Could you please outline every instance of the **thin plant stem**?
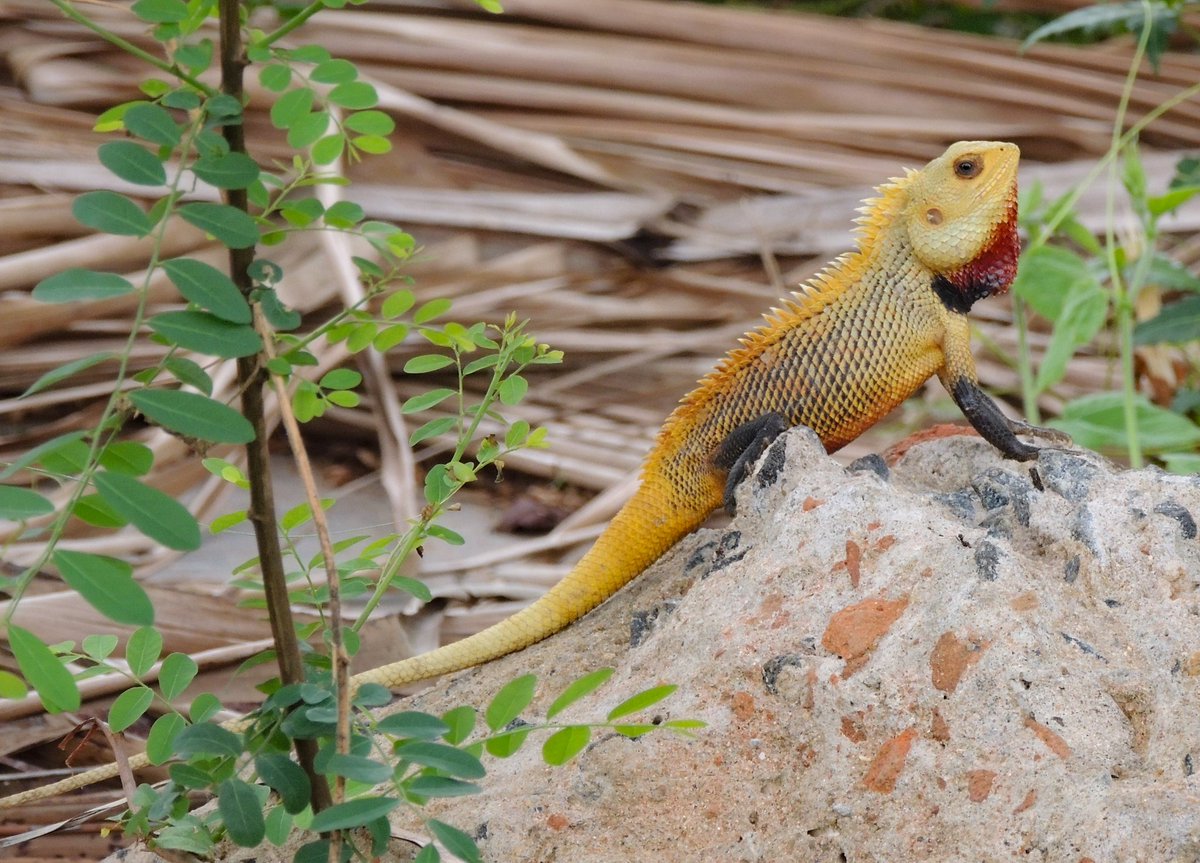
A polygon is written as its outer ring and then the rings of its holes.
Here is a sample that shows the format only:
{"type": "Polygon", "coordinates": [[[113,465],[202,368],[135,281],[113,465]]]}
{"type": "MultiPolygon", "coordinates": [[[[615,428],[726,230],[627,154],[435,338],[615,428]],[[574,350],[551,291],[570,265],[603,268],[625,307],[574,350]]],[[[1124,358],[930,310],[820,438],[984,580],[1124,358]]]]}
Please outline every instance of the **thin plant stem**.
{"type": "MultiPolygon", "coordinates": [[[[250,483],[250,502],[248,516],[254,528],[269,616],[282,682],[286,684],[303,682],[304,667],[292,614],[280,543],[268,449],[268,435],[263,396],[266,375],[261,354],[237,359],[238,380],[242,390],[242,413],[254,428],[255,437],[247,446],[247,473],[250,483]]],[[[221,91],[244,105],[244,59],[241,38],[240,0],[219,0],[221,91]]],[[[311,801],[315,812],[332,806],[328,784],[314,766],[317,749],[315,741],[296,739],[294,744],[299,762],[311,782],[311,801]]],[[[248,269],[255,256],[255,247],[229,250],[230,276],[247,299],[253,288],[248,269]]],[[[243,124],[239,122],[223,125],[222,132],[232,152],[246,153],[243,124]]],[[[231,189],[226,192],[228,204],[244,212],[249,210],[246,189],[231,189]]]]}
{"type": "Polygon", "coordinates": [[[97,34],[104,40],[148,64],[188,84],[209,97],[217,95],[217,91],[181,69],[176,65],[157,57],[97,23],[80,12],[67,0],[50,0],[64,16],[97,34]]]}
{"type": "Polygon", "coordinates": [[[310,18],[326,6],[323,0],[314,0],[309,5],[294,15],[287,21],[262,39],[259,44],[264,45],[271,45],[279,41],[304,24],[310,18]]]}
{"type": "Polygon", "coordinates": [[[1135,53],[1125,80],[1113,125],[1112,141],[1110,145],[1109,180],[1106,191],[1105,255],[1110,277],[1118,334],[1118,346],[1123,398],[1123,413],[1128,457],[1133,468],[1140,468],[1143,463],[1137,420],[1137,395],[1132,334],[1133,330],[1133,308],[1132,297],[1124,280],[1117,258],[1118,243],[1115,234],[1115,197],[1118,184],[1115,155],[1126,146],[1137,147],[1136,138],[1125,144],[1121,143],[1126,114],[1141,63],[1145,54],[1152,25],[1150,3],[1143,0],[1143,25],[1135,53]]]}
{"type": "Polygon", "coordinates": [[[1037,401],[1037,393],[1028,342],[1028,321],[1024,300],[1019,296],[1013,296],[1013,317],[1018,339],[1017,367],[1021,388],[1024,413],[1028,422],[1035,424],[1040,423],[1040,412],[1037,401]]]}

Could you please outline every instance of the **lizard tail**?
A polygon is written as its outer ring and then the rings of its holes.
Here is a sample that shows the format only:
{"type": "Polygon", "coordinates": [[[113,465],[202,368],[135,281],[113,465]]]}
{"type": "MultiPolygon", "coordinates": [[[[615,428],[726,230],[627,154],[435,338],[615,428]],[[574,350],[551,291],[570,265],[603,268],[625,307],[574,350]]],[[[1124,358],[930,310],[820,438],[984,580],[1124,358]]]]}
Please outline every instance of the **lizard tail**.
{"type": "MultiPolygon", "coordinates": [[[[119,773],[118,765],[113,763],[100,766],[55,782],[12,795],[0,799],[0,809],[10,808],[67,793],[103,781],[117,777],[119,773]]],[[[149,765],[149,760],[145,754],[139,754],[130,757],[127,762],[133,771],[149,765]]]]}
{"type": "Polygon", "coordinates": [[[430,652],[353,676],[353,684],[376,683],[391,687],[441,675],[487,662],[529,646],[557,632],[590,611],[647,568],[680,539],[700,525],[720,501],[719,491],[711,500],[691,500],[686,507],[671,506],[679,497],[665,493],[647,478],[577,565],[559,582],[530,606],[485,630],[430,652]]]}
{"type": "MultiPolygon", "coordinates": [[[[355,688],[367,683],[397,686],[474,666],[516,651],[552,635],[600,604],[648,567],[680,539],[700,525],[721,500],[718,484],[682,505],[670,488],[648,478],[571,572],[532,605],[505,620],[474,635],[431,652],[355,675],[351,681],[355,688]]],[[[69,792],[118,776],[117,764],[108,764],[54,783],[0,799],[0,810],[69,792]]],[[[150,763],[143,753],[129,758],[129,766],[136,771],[150,763]]],[[[242,721],[234,719],[223,726],[236,729],[242,721]]]]}

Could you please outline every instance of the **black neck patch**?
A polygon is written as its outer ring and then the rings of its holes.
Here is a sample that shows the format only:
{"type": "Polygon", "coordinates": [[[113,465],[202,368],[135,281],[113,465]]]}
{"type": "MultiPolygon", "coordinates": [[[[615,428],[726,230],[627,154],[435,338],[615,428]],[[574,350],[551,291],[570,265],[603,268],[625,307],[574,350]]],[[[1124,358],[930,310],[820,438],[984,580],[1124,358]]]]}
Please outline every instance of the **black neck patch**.
{"type": "Polygon", "coordinates": [[[976,301],[988,296],[993,292],[988,286],[981,284],[962,288],[940,274],[933,277],[931,287],[943,304],[949,311],[966,315],[976,301]]]}

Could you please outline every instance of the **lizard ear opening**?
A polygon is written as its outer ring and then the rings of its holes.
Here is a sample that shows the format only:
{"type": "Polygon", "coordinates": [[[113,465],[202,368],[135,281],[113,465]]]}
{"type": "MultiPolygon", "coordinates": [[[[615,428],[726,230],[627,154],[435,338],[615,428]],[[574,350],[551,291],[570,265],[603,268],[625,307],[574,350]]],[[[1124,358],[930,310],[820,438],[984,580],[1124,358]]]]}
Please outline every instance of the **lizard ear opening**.
{"type": "Polygon", "coordinates": [[[927,223],[933,226],[936,226],[941,224],[944,218],[941,210],[936,207],[931,207],[926,210],[925,216],[927,223]]]}

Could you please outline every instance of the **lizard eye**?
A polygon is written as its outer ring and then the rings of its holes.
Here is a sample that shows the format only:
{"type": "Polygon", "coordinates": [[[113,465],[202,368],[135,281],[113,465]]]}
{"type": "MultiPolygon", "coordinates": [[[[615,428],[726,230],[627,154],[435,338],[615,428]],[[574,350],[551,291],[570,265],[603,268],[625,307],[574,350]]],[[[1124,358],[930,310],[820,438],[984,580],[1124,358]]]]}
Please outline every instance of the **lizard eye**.
{"type": "Polygon", "coordinates": [[[976,157],[969,157],[957,161],[954,165],[954,171],[957,176],[964,179],[971,179],[976,177],[982,172],[982,162],[976,157]]]}

